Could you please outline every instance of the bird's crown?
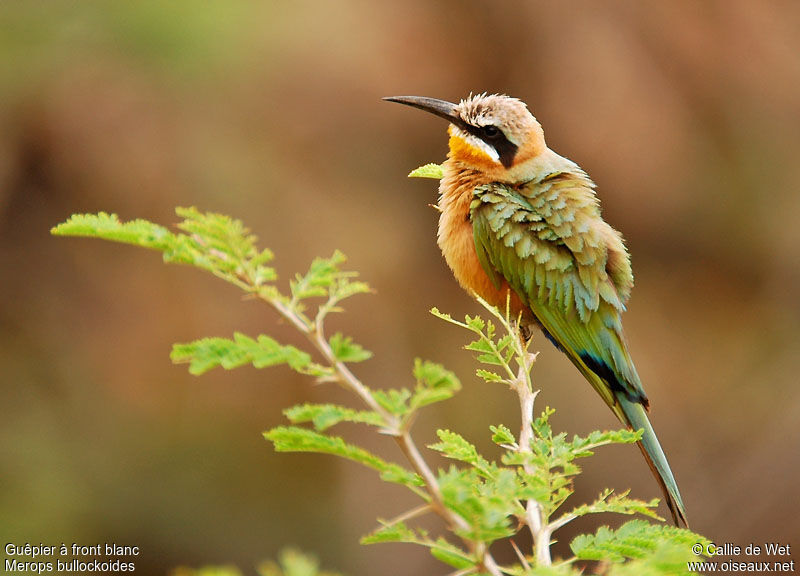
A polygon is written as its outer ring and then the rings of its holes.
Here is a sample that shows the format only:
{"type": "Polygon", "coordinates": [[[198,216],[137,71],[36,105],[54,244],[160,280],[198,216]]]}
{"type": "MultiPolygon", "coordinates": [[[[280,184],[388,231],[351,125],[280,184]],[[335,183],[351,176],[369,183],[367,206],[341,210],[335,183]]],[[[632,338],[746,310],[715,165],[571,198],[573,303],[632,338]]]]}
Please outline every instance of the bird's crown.
{"type": "Polygon", "coordinates": [[[504,131],[507,137],[513,138],[525,129],[531,116],[526,104],[520,100],[506,95],[481,93],[462,99],[457,106],[458,113],[462,120],[468,124],[475,127],[493,126],[504,131]]]}

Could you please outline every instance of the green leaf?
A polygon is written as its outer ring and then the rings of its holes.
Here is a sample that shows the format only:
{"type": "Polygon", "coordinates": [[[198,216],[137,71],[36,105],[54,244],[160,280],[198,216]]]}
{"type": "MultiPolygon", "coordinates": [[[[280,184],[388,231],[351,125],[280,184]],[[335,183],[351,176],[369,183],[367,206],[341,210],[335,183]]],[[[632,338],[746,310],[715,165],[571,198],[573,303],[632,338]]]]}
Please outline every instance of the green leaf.
{"type": "Polygon", "coordinates": [[[486,477],[492,477],[496,472],[497,467],[482,457],[478,452],[475,446],[458,434],[447,430],[437,430],[437,435],[441,442],[428,446],[431,449],[440,452],[447,457],[456,460],[470,464],[486,477]]]}
{"type": "Polygon", "coordinates": [[[413,374],[416,380],[416,387],[413,395],[410,400],[410,408],[414,410],[430,404],[449,399],[461,388],[461,383],[454,373],[446,369],[442,365],[417,358],[414,365],[413,374]]]}
{"type": "Polygon", "coordinates": [[[161,251],[166,262],[188,264],[210,271],[216,275],[245,289],[250,290],[276,279],[274,268],[265,265],[274,257],[269,250],[257,250],[256,245],[257,238],[239,221],[221,214],[200,212],[194,208],[177,208],[176,213],[184,219],[177,226],[183,233],[173,234],[163,227],[141,219],[123,223],[116,215],[106,213],[73,215],[65,222],[53,228],[50,233],[60,236],[76,236],[97,238],[124,243],[161,251]]]}
{"type": "Polygon", "coordinates": [[[292,548],[288,548],[281,551],[279,558],[279,564],[268,562],[260,564],[257,568],[258,576],[337,576],[337,573],[319,570],[319,561],[313,556],[292,548]]]}
{"type": "Polygon", "coordinates": [[[517,472],[521,486],[518,492],[519,499],[529,500],[533,500],[539,503],[544,507],[548,517],[553,509],[554,490],[552,484],[552,479],[546,467],[537,469],[534,473],[527,473],[520,467],[517,472]]]}
{"type": "Polygon", "coordinates": [[[619,494],[612,494],[611,489],[605,489],[598,497],[595,501],[589,504],[585,504],[577,507],[569,513],[576,518],[584,515],[605,512],[629,515],[638,513],[656,519],[661,519],[654,510],[658,506],[659,500],[655,498],[647,502],[632,498],[628,498],[629,489],[619,494]]]}
{"type": "Polygon", "coordinates": [[[375,426],[384,426],[385,422],[380,415],[372,411],[359,411],[332,404],[311,404],[307,403],[286,409],[284,413],[293,424],[308,422],[312,422],[317,431],[323,431],[341,422],[364,423],[375,426]]]}
{"type": "Polygon", "coordinates": [[[443,176],[443,170],[442,166],[434,163],[429,163],[425,165],[417,168],[409,173],[408,177],[429,178],[440,180],[443,176]]]}
{"type": "Polygon", "coordinates": [[[360,543],[365,545],[369,544],[393,542],[410,543],[419,543],[419,539],[416,533],[403,522],[396,522],[389,524],[385,523],[381,520],[379,520],[383,525],[369,534],[361,538],[360,543]]]}
{"type": "Polygon", "coordinates": [[[486,327],[486,334],[490,340],[493,338],[495,330],[494,324],[490,321],[486,321],[478,315],[474,316],[465,315],[466,324],[471,331],[481,334],[486,327]]]}
{"type": "MultiPolygon", "coordinates": [[[[573,480],[581,471],[574,460],[590,455],[593,448],[607,444],[636,442],[640,434],[626,430],[599,432],[593,432],[586,438],[575,436],[568,441],[565,433],[554,434],[549,420],[554,411],[548,406],[532,424],[534,434],[530,443],[531,452],[520,452],[513,434],[506,427],[492,427],[494,441],[507,449],[500,460],[504,465],[516,468],[520,486],[517,495],[521,500],[532,499],[541,504],[546,518],[550,518],[574,492],[573,480]]],[[[640,513],[658,519],[652,509],[655,504],[628,498],[626,493],[612,496],[611,490],[602,493],[595,502],[578,507],[558,520],[565,523],[580,516],[592,513],[607,512],[626,514],[640,513]]]]}
{"type": "MultiPolygon", "coordinates": [[[[312,262],[308,271],[305,275],[297,275],[290,283],[290,289],[292,296],[288,306],[301,314],[304,309],[303,300],[311,298],[327,298],[327,302],[320,305],[317,318],[319,322],[327,313],[342,311],[337,305],[340,301],[356,294],[365,293],[372,291],[367,283],[351,280],[359,275],[355,272],[341,270],[341,266],[347,259],[338,249],[330,258],[315,258],[312,262]]],[[[367,352],[360,348],[359,356],[365,359],[367,352]]]]}
{"type": "Polygon", "coordinates": [[[539,417],[534,420],[533,425],[534,431],[539,438],[552,438],[552,430],[549,423],[549,417],[556,412],[552,409],[548,405],[539,417]]]}
{"type": "Polygon", "coordinates": [[[347,443],[341,438],[322,434],[308,429],[291,426],[281,426],[264,433],[265,438],[272,441],[277,452],[311,452],[335,455],[362,464],[379,472],[383,480],[404,485],[412,489],[419,494],[417,487],[423,485],[423,481],[419,476],[397,464],[388,462],[362,448],[347,443]]]}
{"type": "Polygon", "coordinates": [[[403,485],[412,489],[425,500],[429,501],[429,496],[425,493],[416,489],[416,487],[425,485],[419,475],[406,469],[402,466],[390,463],[388,467],[380,472],[380,478],[387,482],[403,485]]]}
{"type": "Polygon", "coordinates": [[[307,273],[302,276],[298,274],[290,284],[290,289],[294,299],[299,300],[316,297],[326,297],[330,288],[342,274],[339,267],[346,261],[345,255],[337,250],[330,258],[315,258],[312,262],[307,273]]]}
{"type": "Polygon", "coordinates": [[[410,408],[408,402],[412,395],[411,391],[405,388],[399,389],[372,390],[372,396],[380,405],[383,408],[392,414],[398,416],[404,416],[410,412],[410,408]]]}
{"type": "Polygon", "coordinates": [[[190,363],[189,372],[198,376],[219,365],[227,370],[250,364],[257,368],[261,368],[281,364],[288,364],[293,370],[302,371],[311,361],[309,354],[290,345],[283,346],[268,336],[261,335],[254,339],[237,332],[232,340],[218,337],[200,339],[187,344],[174,344],[170,357],[174,363],[190,363]]]}
{"type": "Polygon", "coordinates": [[[440,537],[435,542],[435,544],[430,547],[430,551],[433,556],[440,561],[456,569],[463,570],[475,565],[476,561],[470,554],[440,537]]]}
{"type": "Polygon", "coordinates": [[[499,445],[516,446],[516,438],[509,428],[501,424],[497,426],[490,426],[490,430],[493,432],[492,441],[499,445]]]}
{"type": "Polygon", "coordinates": [[[51,229],[51,234],[59,236],[93,237],[155,249],[162,250],[174,245],[175,237],[165,228],[141,219],[123,223],[119,219],[117,215],[101,212],[97,214],[74,214],[65,222],[51,229]]]}
{"type": "MultiPolygon", "coordinates": [[[[467,315],[464,323],[453,320],[449,315],[443,314],[434,308],[431,313],[444,320],[466,329],[478,335],[477,339],[467,344],[466,349],[478,353],[477,358],[480,363],[489,365],[502,366],[511,371],[510,363],[518,352],[514,344],[519,336],[511,324],[506,323],[502,324],[507,331],[501,338],[496,338],[496,325],[491,321],[485,321],[479,316],[472,317],[467,315]]],[[[488,382],[502,382],[507,381],[494,371],[478,369],[477,375],[488,382]]]]}
{"type": "Polygon", "coordinates": [[[441,537],[435,540],[431,539],[423,529],[415,530],[409,527],[405,523],[400,521],[388,523],[380,519],[382,526],[360,540],[361,544],[369,544],[393,542],[418,544],[429,548],[432,555],[444,563],[459,569],[464,569],[475,565],[476,561],[465,551],[441,537]]]}
{"type": "Polygon", "coordinates": [[[368,293],[372,291],[371,287],[366,282],[358,281],[354,281],[350,279],[356,273],[350,272],[342,272],[338,280],[331,289],[331,298],[338,302],[357,294],[368,293]]]}
{"type": "Polygon", "coordinates": [[[461,537],[476,541],[487,543],[513,535],[517,531],[512,525],[512,519],[523,510],[517,497],[518,485],[514,472],[508,469],[500,469],[491,477],[487,477],[474,468],[460,469],[452,467],[446,472],[440,472],[438,479],[441,492],[445,505],[466,520],[468,527],[454,531],[461,537]]]}
{"type": "Polygon", "coordinates": [[[283,550],[280,556],[280,562],[285,576],[313,576],[319,573],[319,564],[316,558],[311,557],[292,549],[283,550]]]}
{"type": "Polygon", "coordinates": [[[503,366],[507,363],[504,357],[500,354],[492,341],[483,338],[474,341],[466,345],[465,348],[471,351],[478,352],[477,359],[480,363],[486,364],[503,366]]]}
{"type": "Polygon", "coordinates": [[[329,344],[336,359],[341,362],[361,362],[366,360],[373,356],[371,352],[365,349],[360,345],[352,341],[352,338],[344,336],[338,332],[329,339],[329,344]]]}
{"type": "Polygon", "coordinates": [[[334,368],[314,362],[309,362],[300,372],[313,377],[317,379],[318,382],[328,382],[337,380],[336,372],[334,368]]]}
{"type": "Polygon", "coordinates": [[[574,436],[571,442],[571,449],[575,454],[576,457],[583,457],[592,455],[594,448],[612,444],[629,444],[634,443],[641,439],[642,431],[633,431],[626,429],[606,431],[593,431],[586,437],[574,436]]]}
{"type": "Polygon", "coordinates": [[[441,312],[437,307],[433,307],[428,311],[433,315],[441,319],[454,324],[461,325],[461,323],[453,319],[450,314],[441,312]]]}
{"type": "Polygon", "coordinates": [[[476,375],[487,383],[502,382],[506,380],[495,372],[487,370],[481,369],[476,369],[476,375]]]}
{"type": "MultiPolygon", "coordinates": [[[[699,566],[693,571],[689,570],[689,563],[694,562],[698,563],[706,559],[688,553],[693,544],[685,543],[678,543],[671,541],[665,541],[656,543],[655,548],[645,556],[628,561],[623,564],[615,564],[610,566],[607,576],[664,576],[683,575],[690,576],[695,573],[699,573],[699,566]]],[[[696,542],[704,542],[705,538],[699,538],[696,542]]]]}
{"type": "Polygon", "coordinates": [[[252,261],[263,262],[273,259],[270,251],[259,253],[256,247],[257,238],[240,221],[225,215],[210,212],[202,213],[193,207],[188,208],[177,208],[176,213],[185,219],[177,225],[193,242],[192,246],[194,254],[193,263],[207,268],[245,275],[244,267],[246,261],[252,265],[252,261]]]}
{"type": "Polygon", "coordinates": [[[178,567],[170,572],[170,576],[242,576],[241,572],[237,567],[228,565],[212,566],[204,566],[200,568],[178,567]]]}
{"type": "Polygon", "coordinates": [[[705,548],[708,540],[688,530],[660,524],[652,524],[642,520],[631,520],[614,531],[606,526],[599,528],[595,534],[580,535],[571,541],[570,546],[577,559],[605,561],[616,563],[629,559],[642,558],[652,555],[661,544],[669,543],[683,549],[683,572],[686,568],[685,561],[698,559],[691,551],[691,545],[699,543],[705,548]]]}

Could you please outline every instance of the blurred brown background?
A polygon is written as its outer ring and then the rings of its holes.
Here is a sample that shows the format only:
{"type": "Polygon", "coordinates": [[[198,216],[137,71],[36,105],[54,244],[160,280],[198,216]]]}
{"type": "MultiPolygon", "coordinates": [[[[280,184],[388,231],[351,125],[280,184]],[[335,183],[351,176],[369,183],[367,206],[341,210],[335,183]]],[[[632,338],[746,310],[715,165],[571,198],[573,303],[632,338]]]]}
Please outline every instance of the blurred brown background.
{"type": "MultiPolygon", "coordinates": [[[[317,552],[324,564],[352,575],[445,573],[424,551],[397,545],[361,547],[357,538],[414,502],[400,488],[380,483],[372,473],[325,456],[276,454],[260,432],[282,422],[281,408],[303,401],[349,401],[337,388],[317,387],[283,369],[216,371],[197,379],[168,360],[171,343],[211,335],[271,333],[286,342],[301,342],[271,311],[200,271],[164,266],[156,253],[95,241],[52,238],[48,229],[74,212],[108,211],[172,224],[176,205],[219,211],[242,218],[275,253],[283,281],[318,255],[340,248],[378,293],[353,300],[334,325],[376,353],[357,373],[374,386],[405,386],[415,355],[442,362],[460,375],[466,387],[456,400],[429,411],[416,425],[418,443],[431,443],[436,426],[460,430],[493,457],[487,425],[518,422],[512,393],[476,382],[463,333],[427,314],[433,305],[458,315],[478,310],[452,279],[435,245],[435,181],[405,179],[408,170],[446,154],[444,122],[379,100],[384,95],[417,94],[456,100],[472,91],[501,91],[524,99],[545,128],[551,148],[581,164],[598,183],[606,219],[626,234],[638,283],[624,324],[652,403],[652,418],[682,489],[693,527],[719,543],[779,541],[800,546],[800,449],[800,34],[800,4],[791,1],[643,2],[358,2],[52,2],[28,0],[0,6],[0,529],[3,542],[111,542],[142,547],[136,572],[161,575],[177,564],[236,563],[246,570],[290,543],[317,552]]],[[[540,337],[535,379],[543,390],[537,405],[556,407],[555,426],[574,433],[618,425],[567,360],[540,337]]],[[[588,461],[574,499],[590,499],[607,484],[646,499],[660,494],[637,449],[616,446],[588,461]]],[[[360,441],[389,458],[402,458],[389,440],[369,437],[360,441]]],[[[554,551],[563,555],[573,532],[564,531],[554,551]]],[[[573,529],[594,530],[590,520],[573,529]]]]}

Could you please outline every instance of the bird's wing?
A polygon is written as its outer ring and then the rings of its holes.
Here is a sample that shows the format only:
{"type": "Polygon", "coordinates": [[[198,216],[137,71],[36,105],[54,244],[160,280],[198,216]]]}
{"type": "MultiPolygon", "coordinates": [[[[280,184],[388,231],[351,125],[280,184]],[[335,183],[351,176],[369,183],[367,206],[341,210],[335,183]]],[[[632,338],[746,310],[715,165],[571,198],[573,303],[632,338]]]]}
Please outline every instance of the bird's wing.
{"type": "Polygon", "coordinates": [[[470,212],[477,255],[490,277],[502,276],[528,306],[548,337],[565,352],[619,418],[634,429],[643,429],[640,447],[661,487],[676,526],[687,525],[685,507],[666,458],[646,414],[647,400],[625,343],[620,316],[633,284],[629,260],[620,235],[602,220],[590,180],[581,172],[555,174],[517,189],[495,183],[477,188],[470,212]]]}
{"type": "Polygon", "coordinates": [[[476,188],[470,211],[477,255],[490,278],[503,277],[527,305],[550,339],[567,354],[616,413],[619,405],[613,392],[622,392],[632,401],[647,405],[647,399],[625,343],[620,316],[632,285],[629,260],[620,236],[600,218],[599,209],[588,179],[556,175],[519,189],[496,183],[476,188]]]}

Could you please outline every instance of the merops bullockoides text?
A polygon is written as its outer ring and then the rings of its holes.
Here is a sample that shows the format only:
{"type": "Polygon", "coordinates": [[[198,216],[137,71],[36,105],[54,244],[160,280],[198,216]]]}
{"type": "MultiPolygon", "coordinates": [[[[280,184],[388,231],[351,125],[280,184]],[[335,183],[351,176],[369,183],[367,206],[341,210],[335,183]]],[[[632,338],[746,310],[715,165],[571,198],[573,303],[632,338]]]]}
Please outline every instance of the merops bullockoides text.
{"type": "Polygon", "coordinates": [[[687,523],[684,505],[668,463],[647,416],[649,403],[630,355],[620,319],[634,284],[630,259],[621,234],[602,219],[594,183],[578,165],[547,148],[541,126],[522,101],[503,95],[480,94],[455,103],[426,97],[404,96],[384,98],[438,115],[449,122],[449,151],[440,184],[438,245],[461,287],[504,309],[509,294],[513,314],[520,315],[525,324],[538,327],[557,348],[564,352],[622,422],[644,432],[639,446],[660,485],[676,526],[687,523]]]}

